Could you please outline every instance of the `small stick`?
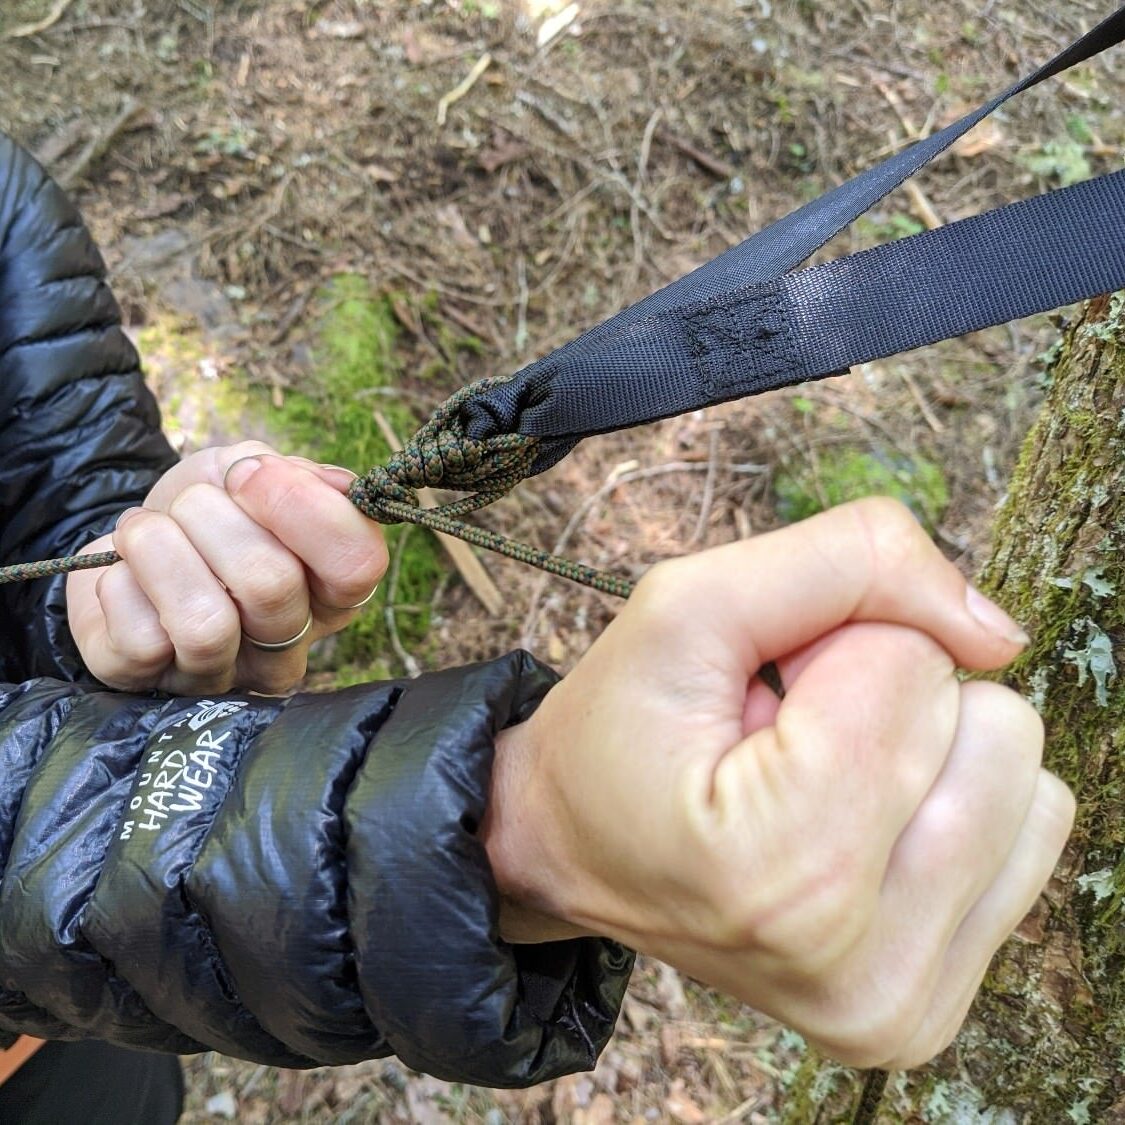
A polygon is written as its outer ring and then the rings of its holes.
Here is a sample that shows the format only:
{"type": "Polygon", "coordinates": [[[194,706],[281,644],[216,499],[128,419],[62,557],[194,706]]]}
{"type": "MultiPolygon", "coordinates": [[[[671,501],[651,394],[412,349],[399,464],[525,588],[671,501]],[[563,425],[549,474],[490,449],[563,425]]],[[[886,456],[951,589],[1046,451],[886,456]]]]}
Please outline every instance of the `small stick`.
{"type": "Polygon", "coordinates": [[[517,323],[514,341],[514,347],[517,355],[521,354],[526,346],[528,334],[527,323],[527,314],[529,299],[529,292],[526,274],[526,258],[521,254],[517,260],[518,303],[517,308],[517,323]]]}
{"type": "Polygon", "coordinates": [[[718,441],[719,436],[717,431],[712,429],[709,435],[709,449],[707,461],[707,469],[700,509],[695,527],[686,544],[688,548],[693,547],[702,540],[706,530],[713,504],[715,480],[717,469],[718,441]]]}
{"type": "Polygon", "coordinates": [[[502,342],[491,327],[481,324],[476,320],[454,306],[446,303],[442,309],[450,319],[477,338],[488,341],[499,351],[502,347],[502,342]]]}
{"type": "Polygon", "coordinates": [[[442,127],[445,123],[449,107],[467,94],[492,63],[492,55],[486,51],[475,64],[463,81],[445,94],[439,99],[437,111],[437,124],[442,127]]]}
{"type": "Polygon", "coordinates": [[[7,40],[33,36],[47,30],[56,24],[66,12],[74,0],[57,0],[56,4],[43,18],[38,21],[17,26],[4,33],[3,38],[7,40]]]}
{"type": "Polygon", "coordinates": [[[903,186],[911,200],[911,209],[917,218],[930,230],[935,230],[943,226],[943,222],[922,190],[913,180],[907,180],[903,186]]]}
{"type": "Polygon", "coordinates": [[[657,138],[689,158],[706,171],[721,179],[733,179],[737,174],[737,170],[732,164],[713,155],[665,129],[660,129],[657,134],[657,138]]]}
{"type": "Polygon", "coordinates": [[[90,140],[69,168],[57,178],[59,183],[64,189],[70,189],[79,181],[89,168],[105,154],[114,140],[129,124],[142,109],[141,104],[134,99],[128,97],[118,115],[107,125],[105,129],[90,140]]]}
{"type": "Polygon", "coordinates": [[[944,431],[945,426],[933,412],[910,373],[904,369],[899,369],[899,373],[919,408],[926,422],[935,433],[940,433],[944,431]]]}

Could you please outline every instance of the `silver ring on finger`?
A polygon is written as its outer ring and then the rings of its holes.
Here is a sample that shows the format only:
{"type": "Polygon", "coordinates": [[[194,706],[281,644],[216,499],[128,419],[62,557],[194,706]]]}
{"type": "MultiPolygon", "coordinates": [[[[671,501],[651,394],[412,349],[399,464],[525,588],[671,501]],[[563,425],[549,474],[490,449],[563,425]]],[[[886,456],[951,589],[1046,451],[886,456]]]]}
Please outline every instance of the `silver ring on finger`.
{"type": "Polygon", "coordinates": [[[341,611],[350,611],[359,609],[370,603],[379,589],[379,584],[377,583],[366,597],[360,601],[352,605],[341,607],[341,611]]]}
{"type": "Polygon", "coordinates": [[[313,616],[310,611],[306,622],[299,632],[287,639],[279,642],[267,642],[258,640],[244,631],[242,635],[245,641],[257,649],[267,652],[278,652],[285,651],[294,647],[301,642],[308,633],[313,623],[313,616]]]}

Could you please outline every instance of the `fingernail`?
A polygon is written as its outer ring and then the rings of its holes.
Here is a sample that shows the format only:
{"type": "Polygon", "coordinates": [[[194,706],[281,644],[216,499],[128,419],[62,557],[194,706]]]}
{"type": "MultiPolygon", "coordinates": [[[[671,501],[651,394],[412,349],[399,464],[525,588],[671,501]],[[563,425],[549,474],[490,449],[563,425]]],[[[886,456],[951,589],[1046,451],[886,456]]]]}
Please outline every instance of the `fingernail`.
{"type": "Polygon", "coordinates": [[[988,631],[1001,636],[1010,642],[1022,646],[1029,644],[1030,638],[1023,628],[999,606],[984,595],[971,584],[967,585],[966,602],[970,614],[988,631]]]}
{"type": "Polygon", "coordinates": [[[347,490],[357,478],[357,474],[348,469],[338,466],[327,464],[320,464],[318,467],[321,473],[327,475],[332,486],[342,490],[347,490]]]}
{"type": "Polygon", "coordinates": [[[261,468],[262,461],[257,457],[251,456],[237,460],[228,467],[224,477],[224,486],[229,493],[235,494],[243,487],[253,474],[261,468]]]}
{"type": "Polygon", "coordinates": [[[120,528],[126,522],[144,510],[143,507],[133,507],[125,510],[118,518],[115,527],[120,528]]]}
{"type": "Polygon", "coordinates": [[[318,466],[324,470],[346,474],[350,481],[357,479],[358,474],[347,468],[331,464],[322,463],[318,466]]]}

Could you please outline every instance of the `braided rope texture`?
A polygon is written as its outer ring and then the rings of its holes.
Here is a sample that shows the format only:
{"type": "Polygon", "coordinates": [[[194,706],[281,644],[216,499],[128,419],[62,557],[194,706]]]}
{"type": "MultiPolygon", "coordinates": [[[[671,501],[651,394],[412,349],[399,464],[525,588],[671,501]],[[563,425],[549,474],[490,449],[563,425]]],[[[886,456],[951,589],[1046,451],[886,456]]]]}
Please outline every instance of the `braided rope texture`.
{"type": "Polygon", "coordinates": [[[0,584],[33,580],[85,569],[93,569],[108,566],[120,560],[121,556],[112,551],[81,555],[67,556],[48,560],[14,564],[0,568],[0,584]]]}
{"type": "Polygon", "coordinates": [[[465,434],[459,409],[472,396],[508,380],[502,378],[484,379],[459,390],[439,407],[403,450],[393,455],[385,466],[376,467],[354,482],[349,490],[349,499],[369,517],[382,523],[407,522],[446,534],[614,596],[627,598],[635,585],[631,581],[511,539],[496,532],[463,522],[460,517],[497,501],[528,476],[539,452],[539,438],[518,434],[500,434],[478,441],[465,434]],[[465,498],[431,509],[420,508],[416,490],[426,486],[470,493],[465,498]]]}

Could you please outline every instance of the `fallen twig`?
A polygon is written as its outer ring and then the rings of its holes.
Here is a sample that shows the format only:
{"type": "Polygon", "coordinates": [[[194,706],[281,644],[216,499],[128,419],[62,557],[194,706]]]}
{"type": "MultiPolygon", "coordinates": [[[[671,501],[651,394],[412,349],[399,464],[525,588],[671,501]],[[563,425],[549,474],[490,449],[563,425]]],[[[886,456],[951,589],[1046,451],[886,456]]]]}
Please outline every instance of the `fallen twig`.
{"type": "Polygon", "coordinates": [[[653,137],[663,113],[662,107],[657,107],[651,115],[645,127],[639,152],[633,199],[631,204],[630,219],[634,245],[634,261],[639,266],[643,258],[643,243],[640,231],[640,213],[638,204],[646,179],[653,137]]]}
{"type": "Polygon", "coordinates": [[[514,341],[514,347],[517,355],[521,355],[527,343],[528,332],[527,325],[527,314],[529,299],[529,293],[526,274],[526,258],[521,254],[517,259],[517,280],[518,290],[517,323],[514,341]]]}
{"type": "Polygon", "coordinates": [[[936,212],[929,200],[920,187],[912,180],[908,180],[903,186],[911,200],[911,209],[915,216],[930,230],[935,230],[944,225],[943,221],[936,212]]]}
{"type": "Polygon", "coordinates": [[[56,24],[66,12],[74,0],[58,0],[55,4],[41,20],[17,26],[4,33],[3,39],[13,39],[30,37],[47,30],[56,24]]]}
{"type": "Polygon", "coordinates": [[[459,326],[477,338],[491,343],[497,351],[501,350],[503,344],[492,327],[482,324],[454,306],[447,303],[441,306],[445,314],[459,326]]]}
{"type": "Polygon", "coordinates": [[[899,374],[915,401],[926,422],[935,433],[942,433],[945,427],[939,418],[935,415],[915,381],[908,371],[903,368],[899,368],[899,374]]]}
{"type": "Polygon", "coordinates": [[[721,179],[733,179],[737,174],[737,169],[730,163],[711,154],[665,129],[659,129],[656,135],[658,139],[686,156],[702,168],[721,179]]]}
{"type": "Polygon", "coordinates": [[[60,185],[65,189],[70,189],[79,181],[94,164],[102,158],[118,135],[123,132],[132,121],[142,110],[141,104],[133,98],[127,98],[118,115],[100,132],[89,141],[69,168],[57,177],[60,185]]]}
{"type": "MultiPolygon", "coordinates": [[[[481,603],[490,616],[499,616],[504,608],[504,599],[482,564],[468,544],[454,537],[435,532],[436,537],[451,559],[468,587],[481,603]]],[[[374,419],[384,437],[395,452],[403,449],[403,444],[384,414],[377,409],[373,411],[374,419]]],[[[420,504],[425,508],[433,508],[439,504],[433,490],[421,487],[417,492],[420,504]]]]}
{"type": "Polygon", "coordinates": [[[714,496],[714,490],[718,461],[719,433],[713,428],[709,434],[707,468],[700,508],[696,524],[686,546],[693,547],[703,539],[711,513],[714,496]]]}
{"type": "Polygon", "coordinates": [[[439,99],[437,111],[437,124],[442,127],[445,123],[449,107],[467,94],[492,63],[492,55],[486,51],[475,64],[463,81],[445,94],[439,99]]]}

